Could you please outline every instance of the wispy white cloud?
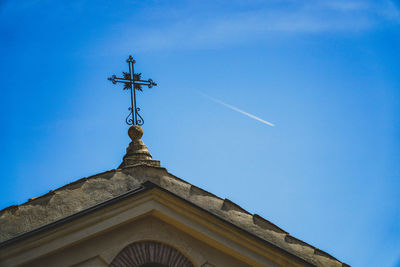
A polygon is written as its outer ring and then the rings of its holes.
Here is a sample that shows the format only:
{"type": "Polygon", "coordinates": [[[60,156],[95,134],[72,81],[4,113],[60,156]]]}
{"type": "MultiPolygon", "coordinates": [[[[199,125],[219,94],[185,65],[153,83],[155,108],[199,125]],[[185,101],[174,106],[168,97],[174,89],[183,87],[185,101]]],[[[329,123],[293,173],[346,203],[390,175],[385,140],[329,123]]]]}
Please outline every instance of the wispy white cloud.
{"type": "Polygon", "coordinates": [[[318,1],[316,6],[322,9],[330,9],[334,10],[350,12],[357,11],[364,11],[369,9],[372,8],[370,1],[360,0],[347,0],[349,1],[343,0],[337,0],[333,1],[318,1]]]}
{"type": "Polygon", "coordinates": [[[203,93],[200,92],[198,93],[216,103],[220,104],[228,108],[244,115],[248,117],[273,127],[276,125],[272,123],[264,120],[254,115],[240,109],[215,98],[209,96],[203,93]]]}
{"type": "Polygon", "coordinates": [[[276,0],[272,1],[258,1],[252,2],[232,1],[232,5],[237,8],[229,8],[220,12],[207,12],[188,7],[180,9],[165,10],[161,7],[154,16],[158,18],[155,27],[150,24],[142,30],[134,28],[136,34],[132,36],[130,24],[134,25],[133,21],[127,22],[126,32],[122,33],[124,41],[123,46],[130,46],[134,43],[135,47],[140,50],[147,50],[177,48],[194,48],[223,46],[233,43],[241,43],[253,40],[270,38],[271,34],[282,33],[290,34],[299,33],[316,34],[330,32],[358,32],[368,30],[384,22],[400,23],[400,15],[398,9],[391,0],[374,1],[370,0],[309,0],[305,1],[295,0],[276,0]],[[172,11],[174,18],[169,15],[172,11]]]}

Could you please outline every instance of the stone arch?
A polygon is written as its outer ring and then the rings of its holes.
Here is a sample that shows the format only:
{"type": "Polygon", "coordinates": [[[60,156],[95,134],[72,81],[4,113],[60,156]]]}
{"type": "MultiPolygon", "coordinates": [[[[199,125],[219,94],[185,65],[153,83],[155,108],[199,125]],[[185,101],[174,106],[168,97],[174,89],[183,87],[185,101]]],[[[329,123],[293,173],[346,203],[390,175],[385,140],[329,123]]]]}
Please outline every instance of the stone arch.
{"type": "Polygon", "coordinates": [[[170,267],[195,267],[191,261],[175,248],[166,244],[154,241],[139,241],[131,244],[124,248],[113,260],[110,265],[110,267],[145,267],[149,266],[170,267]]]}

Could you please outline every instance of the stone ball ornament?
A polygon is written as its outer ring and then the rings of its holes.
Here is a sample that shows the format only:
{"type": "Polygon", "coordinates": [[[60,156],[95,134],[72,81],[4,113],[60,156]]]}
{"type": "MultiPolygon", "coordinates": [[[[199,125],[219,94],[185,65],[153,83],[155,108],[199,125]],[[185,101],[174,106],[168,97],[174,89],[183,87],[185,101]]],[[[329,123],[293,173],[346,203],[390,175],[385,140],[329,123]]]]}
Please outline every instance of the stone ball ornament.
{"type": "Polygon", "coordinates": [[[141,126],[137,125],[132,125],[128,130],[128,134],[132,141],[136,140],[140,140],[143,135],[143,130],[141,126]]]}

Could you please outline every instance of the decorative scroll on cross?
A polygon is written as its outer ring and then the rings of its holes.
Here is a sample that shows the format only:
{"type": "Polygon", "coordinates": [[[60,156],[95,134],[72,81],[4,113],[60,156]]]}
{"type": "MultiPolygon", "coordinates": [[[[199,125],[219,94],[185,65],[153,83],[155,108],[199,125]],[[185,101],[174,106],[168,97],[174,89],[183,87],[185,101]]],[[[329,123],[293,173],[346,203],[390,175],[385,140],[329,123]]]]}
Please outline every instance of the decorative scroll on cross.
{"type": "Polygon", "coordinates": [[[132,56],[128,56],[130,57],[126,61],[129,66],[129,72],[123,72],[123,78],[119,78],[114,75],[108,78],[113,84],[120,83],[124,83],[124,90],[130,90],[131,96],[131,107],[127,109],[130,111],[126,119],[126,123],[129,125],[139,125],[139,126],[143,125],[144,121],[140,114],[139,115],[140,108],[136,106],[136,90],[142,91],[142,85],[148,86],[150,88],[158,85],[151,79],[145,80],[141,80],[141,73],[134,73],[134,67],[135,61],[132,56]]]}

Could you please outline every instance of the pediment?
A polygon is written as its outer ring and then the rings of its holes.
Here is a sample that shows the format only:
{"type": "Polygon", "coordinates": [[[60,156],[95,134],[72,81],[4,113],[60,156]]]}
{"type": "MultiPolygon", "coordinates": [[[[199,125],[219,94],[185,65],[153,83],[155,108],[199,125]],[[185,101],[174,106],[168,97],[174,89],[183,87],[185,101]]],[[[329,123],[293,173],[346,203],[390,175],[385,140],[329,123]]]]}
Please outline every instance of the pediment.
{"type": "MultiPolygon", "coordinates": [[[[329,255],[291,236],[285,231],[260,216],[248,212],[227,199],[222,199],[208,192],[170,174],[163,168],[142,165],[130,168],[114,170],[79,180],[26,203],[15,208],[9,208],[0,212],[0,225],[5,231],[1,233],[3,241],[8,235],[12,238],[0,243],[0,262],[16,262],[23,264],[57,251],[93,238],[130,224],[134,224],[145,218],[151,218],[177,229],[184,235],[188,236],[236,260],[245,266],[273,266],[277,265],[292,266],[343,266],[340,262],[329,255]],[[28,224],[32,228],[25,228],[28,224]]],[[[102,259],[109,264],[114,256],[125,247],[138,239],[121,242],[111,248],[102,259]]],[[[212,264],[205,257],[198,260],[197,264],[212,264]]],[[[142,240],[153,240],[150,234],[154,235],[154,231],[147,236],[141,236],[142,240]]],[[[172,237],[163,237],[168,241],[172,237]]],[[[99,255],[89,255],[94,258],[99,255]]]]}
{"type": "Polygon", "coordinates": [[[176,248],[194,262],[195,266],[210,265],[221,266],[221,262],[230,262],[235,266],[278,266],[277,262],[287,261],[299,266],[305,265],[294,258],[289,260],[279,256],[279,252],[271,248],[269,251],[255,240],[233,226],[202,209],[151,183],[147,183],[146,187],[138,188],[116,199],[102,204],[54,223],[21,240],[9,245],[6,249],[8,261],[23,266],[51,266],[62,258],[66,266],[83,264],[92,259],[110,264],[115,257],[126,247],[135,242],[150,240],[164,243],[176,248]]]}

